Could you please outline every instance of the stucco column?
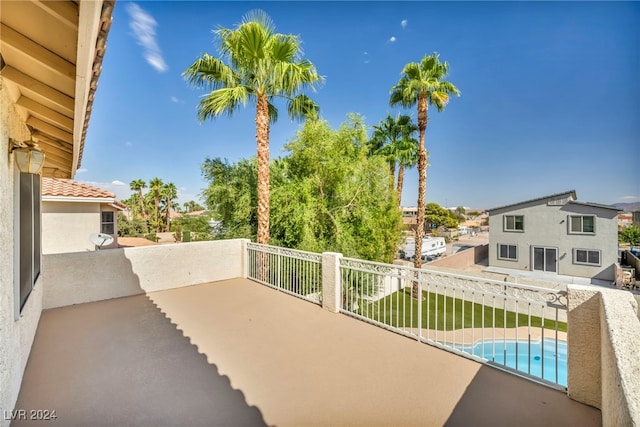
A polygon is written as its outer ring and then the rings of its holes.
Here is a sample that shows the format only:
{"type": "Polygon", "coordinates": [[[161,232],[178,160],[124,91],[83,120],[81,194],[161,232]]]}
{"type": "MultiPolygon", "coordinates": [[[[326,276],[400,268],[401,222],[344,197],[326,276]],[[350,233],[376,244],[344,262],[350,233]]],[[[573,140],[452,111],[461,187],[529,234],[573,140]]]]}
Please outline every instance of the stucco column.
{"type": "Polygon", "coordinates": [[[599,292],[592,287],[577,285],[568,285],[568,331],[567,335],[568,343],[567,358],[568,380],[568,396],[572,399],[601,409],[601,385],[602,381],[601,374],[601,344],[600,317],[601,297],[599,292]]]}
{"type": "Polygon", "coordinates": [[[240,254],[240,264],[241,268],[240,270],[241,278],[248,278],[248,261],[249,263],[247,245],[250,241],[250,239],[239,239],[241,247],[240,254]]]}
{"type": "Polygon", "coordinates": [[[340,258],[343,258],[341,253],[326,252],[322,254],[322,304],[323,308],[332,312],[338,313],[341,305],[341,293],[340,258]]]}

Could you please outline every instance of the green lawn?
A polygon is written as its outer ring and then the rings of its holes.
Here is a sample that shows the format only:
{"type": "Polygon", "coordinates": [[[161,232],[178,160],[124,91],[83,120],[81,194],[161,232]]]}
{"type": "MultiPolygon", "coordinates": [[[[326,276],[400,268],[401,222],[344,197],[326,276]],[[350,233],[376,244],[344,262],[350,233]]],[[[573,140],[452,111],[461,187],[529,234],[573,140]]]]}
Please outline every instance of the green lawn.
{"type": "MultiPolygon", "coordinates": [[[[425,291],[423,295],[422,308],[422,328],[442,330],[452,330],[466,328],[494,327],[499,328],[514,328],[518,326],[528,326],[530,321],[531,327],[540,327],[542,323],[542,318],[534,316],[530,317],[526,314],[513,312],[476,303],[425,291]]],[[[359,314],[377,321],[396,327],[418,327],[418,301],[411,298],[411,288],[406,288],[374,303],[359,301],[360,307],[359,314]]],[[[544,324],[545,329],[556,330],[556,321],[552,319],[545,319],[544,324]]],[[[567,324],[564,322],[558,322],[557,330],[567,332],[567,324]]]]}

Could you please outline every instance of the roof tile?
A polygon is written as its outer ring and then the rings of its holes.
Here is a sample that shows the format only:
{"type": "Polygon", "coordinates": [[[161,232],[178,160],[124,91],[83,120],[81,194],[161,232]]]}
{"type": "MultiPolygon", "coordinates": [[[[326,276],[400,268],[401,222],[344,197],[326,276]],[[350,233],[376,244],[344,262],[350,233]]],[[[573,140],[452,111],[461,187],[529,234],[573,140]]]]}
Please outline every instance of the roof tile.
{"type": "Polygon", "coordinates": [[[108,191],[69,179],[42,177],[42,196],[48,196],[61,197],[96,198],[115,199],[115,194],[108,191]]]}

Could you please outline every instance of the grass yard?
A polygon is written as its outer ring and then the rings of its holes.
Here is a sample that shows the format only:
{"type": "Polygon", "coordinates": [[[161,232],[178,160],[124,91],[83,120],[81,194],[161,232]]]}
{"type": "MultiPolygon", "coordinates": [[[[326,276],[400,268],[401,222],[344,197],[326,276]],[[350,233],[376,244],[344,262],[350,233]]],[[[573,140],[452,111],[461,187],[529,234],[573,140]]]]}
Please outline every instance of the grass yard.
{"type": "MultiPolygon", "coordinates": [[[[422,327],[425,328],[450,331],[465,328],[479,328],[483,327],[512,328],[530,325],[534,327],[542,327],[542,317],[530,316],[525,313],[517,313],[485,305],[479,303],[434,293],[424,291],[422,305],[422,327]]],[[[405,288],[373,303],[359,300],[360,308],[357,313],[374,320],[396,327],[418,327],[418,301],[411,298],[411,288],[405,288]]],[[[556,330],[556,319],[545,319],[543,328],[556,330]]],[[[566,322],[557,322],[557,329],[566,332],[567,328],[566,322]]],[[[484,304],[489,304],[488,299],[484,304]]]]}

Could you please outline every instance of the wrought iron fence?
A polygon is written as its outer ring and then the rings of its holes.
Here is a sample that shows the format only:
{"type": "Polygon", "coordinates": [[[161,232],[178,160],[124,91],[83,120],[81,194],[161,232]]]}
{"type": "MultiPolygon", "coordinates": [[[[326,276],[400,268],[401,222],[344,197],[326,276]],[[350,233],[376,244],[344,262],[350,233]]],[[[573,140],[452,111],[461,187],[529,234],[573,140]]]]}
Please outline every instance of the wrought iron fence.
{"type": "Polygon", "coordinates": [[[322,304],[322,258],[320,254],[272,246],[253,243],[247,243],[247,277],[266,285],[302,298],[318,304],[322,304]]]}
{"type": "Polygon", "coordinates": [[[423,269],[365,261],[347,258],[340,258],[340,270],[342,289],[342,312],[380,326],[479,361],[485,362],[558,388],[566,388],[566,337],[567,291],[528,286],[512,283],[423,269]]]}

